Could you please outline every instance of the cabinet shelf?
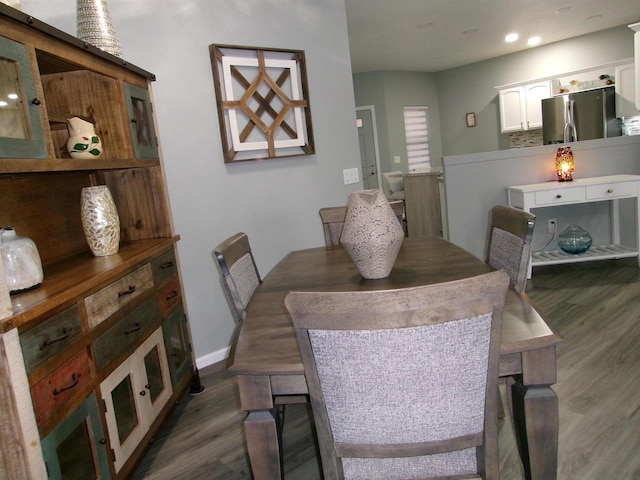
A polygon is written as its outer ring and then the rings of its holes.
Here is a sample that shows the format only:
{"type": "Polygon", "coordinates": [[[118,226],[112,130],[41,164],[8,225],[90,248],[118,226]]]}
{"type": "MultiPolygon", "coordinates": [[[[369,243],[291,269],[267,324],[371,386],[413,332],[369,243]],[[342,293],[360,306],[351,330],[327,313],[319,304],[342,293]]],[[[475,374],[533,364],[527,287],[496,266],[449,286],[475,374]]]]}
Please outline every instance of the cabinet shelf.
{"type": "Polygon", "coordinates": [[[44,281],[40,286],[32,290],[12,296],[13,315],[0,321],[0,332],[6,332],[14,328],[21,326],[43,314],[68,302],[90,290],[117,277],[136,265],[161,252],[179,240],[179,236],[174,236],[170,238],[161,238],[122,243],[117,254],[103,257],[95,257],[87,251],[44,268],[44,281]]]}
{"type": "Polygon", "coordinates": [[[532,267],[538,266],[573,263],[591,261],[637,257],[639,252],[635,249],[626,246],[614,244],[592,247],[586,252],[579,254],[568,254],[560,250],[544,251],[532,253],[532,267]]]}
{"type": "Polygon", "coordinates": [[[4,158],[0,160],[0,175],[6,174],[52,172],[94,171],[144,167],[151,167],[160,165],[159,158],[143,159],[136,159],[132,158],[120,159],[104,159],[106,158],[84,160],[78,159],[22,159],[4,158]]]}

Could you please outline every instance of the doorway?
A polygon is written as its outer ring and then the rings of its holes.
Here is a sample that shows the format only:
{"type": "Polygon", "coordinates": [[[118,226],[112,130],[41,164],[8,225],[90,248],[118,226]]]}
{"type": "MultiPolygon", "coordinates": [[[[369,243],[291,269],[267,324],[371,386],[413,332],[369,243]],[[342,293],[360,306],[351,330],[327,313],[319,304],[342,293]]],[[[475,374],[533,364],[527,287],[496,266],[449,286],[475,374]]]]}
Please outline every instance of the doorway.
{"type": "Polygon", "coordinates": [[[356,107],[356,116],[361,162],[361,170],[364,189],[379,189],[381,184],[381,178],[379,154],[376,123],[374,106],[356,107]]]}

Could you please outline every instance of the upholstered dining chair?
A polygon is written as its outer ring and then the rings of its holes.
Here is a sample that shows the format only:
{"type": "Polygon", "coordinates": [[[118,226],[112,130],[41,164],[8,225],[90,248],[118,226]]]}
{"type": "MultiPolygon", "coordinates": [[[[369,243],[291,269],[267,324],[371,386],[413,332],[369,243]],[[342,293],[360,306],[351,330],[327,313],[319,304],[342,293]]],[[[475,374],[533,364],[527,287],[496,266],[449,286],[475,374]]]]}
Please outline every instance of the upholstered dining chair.
{"type": "MultiPolygon", "coordinates": [[[[347,206],[340,206],[338,207],[325,207],[320,209],[319,212],[323,226],[326,246],[340,245],[340,238],[343,228],[347,210],[347,206]]],[[[404,227],[404,200],[389,201],[389,203],[404,230],[406,231],[404,227]]]]}
{"type": "Polygon", "coordinates": [[[498,444],[497,387],[502,314],[509,278],[505,272],[496,271],[479,276],[440,284],[385,291],[335,292],[290,292],[284,301],[292,317],[302,358],[316,426],[325,479],[410,479],[499,478],[498,444]]]}
{"type": "Polygon", "coordinates": [[[240,232],[226,239],[215,248],[213,254],[219,265],[225,292],[232,307],[232,313],[237,324],[241,323],[246,316],[246,307],[253,294],[262,281],[254,259],[247,234],[240,232]]]}
{"type": "Polygon", "coordinates": [[[524,292],[527,280],[531,250],[531,244],[536,217],[532,214],[515,208],[502,205],[496,205],[491,209],[490,218],[489,238],[486,259],[486,263],[497,269],[505,270],[509,274],[511,282],[518,292],[524,292]]]}

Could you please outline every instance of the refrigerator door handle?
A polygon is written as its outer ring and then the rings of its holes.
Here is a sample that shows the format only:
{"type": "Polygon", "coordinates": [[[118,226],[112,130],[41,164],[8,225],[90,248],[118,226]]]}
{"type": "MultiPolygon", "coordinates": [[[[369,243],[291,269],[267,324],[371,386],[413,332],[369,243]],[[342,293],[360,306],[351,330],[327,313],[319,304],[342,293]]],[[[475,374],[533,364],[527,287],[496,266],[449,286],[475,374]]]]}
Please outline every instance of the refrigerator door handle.
{"type": "Polygon", "coordinates": [[[578,141],[577,134],[577,130],[575,126],[574,117],[574,112],[575,100],[569,100],[566,104],[566,111],[565,113],[567,122],[565,123],[563,134],[565,144],[572,141],[578,141]]]}

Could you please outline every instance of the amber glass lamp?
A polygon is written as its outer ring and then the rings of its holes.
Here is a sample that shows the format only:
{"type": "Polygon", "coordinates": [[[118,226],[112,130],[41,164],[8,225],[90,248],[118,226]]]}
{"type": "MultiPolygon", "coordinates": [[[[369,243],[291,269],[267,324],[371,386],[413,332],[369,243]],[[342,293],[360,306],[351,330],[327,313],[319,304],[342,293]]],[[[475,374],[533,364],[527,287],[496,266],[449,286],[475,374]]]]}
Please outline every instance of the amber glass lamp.
{"type": "Polygon", "coordinates": [[[567,181],[572,181],[575,166],[574,157],[573,153],[570,147],[561,147],[557,149],[556,158],[556,170],[558,178],[558,181],[562,182],[567,181]]]}

